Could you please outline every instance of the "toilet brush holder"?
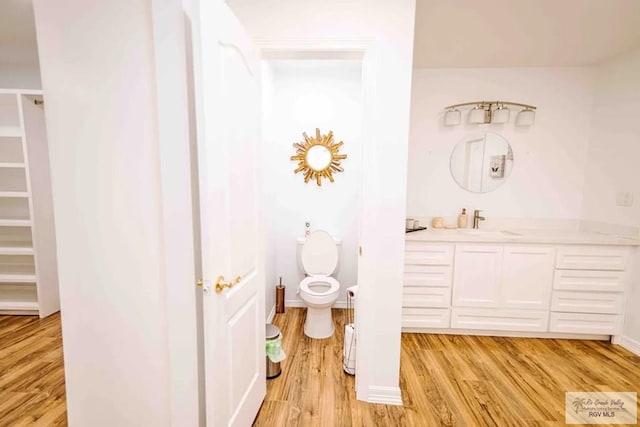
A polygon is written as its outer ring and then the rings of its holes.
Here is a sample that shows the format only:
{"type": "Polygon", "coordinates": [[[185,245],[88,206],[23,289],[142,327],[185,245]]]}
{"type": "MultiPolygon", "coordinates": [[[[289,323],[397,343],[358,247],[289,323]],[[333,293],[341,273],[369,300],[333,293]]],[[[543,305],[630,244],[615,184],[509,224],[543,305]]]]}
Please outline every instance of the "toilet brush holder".
{"type": "Polygon", "coordinates": [[[280,281],[278,285],[276,287],[276,313],[284,313],[285,311],[285,306],[284,302],[285,294],[285,288],[282,284],[282,277],[280,277],[280,281]]]}

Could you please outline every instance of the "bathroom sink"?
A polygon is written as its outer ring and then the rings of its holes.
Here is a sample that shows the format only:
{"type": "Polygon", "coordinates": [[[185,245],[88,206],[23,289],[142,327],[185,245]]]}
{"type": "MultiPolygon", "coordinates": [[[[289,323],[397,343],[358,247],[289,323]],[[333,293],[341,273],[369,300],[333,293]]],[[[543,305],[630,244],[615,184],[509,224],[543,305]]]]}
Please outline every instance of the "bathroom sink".
{"type": "Polygon", "coordinates": [[[474,236],[486,238],[502,238],[517,237],[521,235],[512,231],[504,230],[493,230],[471,229],[458,229],[457,232],[462,235],[474,236]]]}
{"type": "Polygon", "coordinates": [[[497,230],[491,230],[471,229],[458,229],[457,232],[462,235],[476,236],[487,237],[502,237],[503,235],[501,231],[497,230]]]}

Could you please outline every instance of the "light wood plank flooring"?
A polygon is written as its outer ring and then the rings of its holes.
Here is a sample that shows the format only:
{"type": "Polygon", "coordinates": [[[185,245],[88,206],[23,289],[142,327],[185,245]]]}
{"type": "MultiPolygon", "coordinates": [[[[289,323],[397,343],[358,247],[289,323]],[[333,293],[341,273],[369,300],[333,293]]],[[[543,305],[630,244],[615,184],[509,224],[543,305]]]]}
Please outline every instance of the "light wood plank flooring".
{"type": "Polygon", "coordinates": [[[32,316],[0,316],[0,426],[48,426],[67,425],[60,317],[59,313],[43,319],[32,316]]]}
{"type": "Polygon", "coordinates": [[[402,334],[401,385],[404,406],[372,405],[355,400],[354,378],[342,372],[342,353],[345,310],[333,309],[337,332],[331,339],[311,340],[303,334],[304,309],[287,308],[286,313],[277,315],[273,322],[283,331],[283,345],[287,355],[281,376],[268,382],[267,396],[255,421],[254,426],[473,426],[564,426],[565,391],[634,391],[640,393],[640,358],[620,347],[597,341],[501,338],[422,334],[402,334]]]}
{"type": "MultiPolygon", "coordinates": [[[[267,396],[255,422],[255,426],[439,426],[564,426],[564,394],[566,390],[577,391],[602,390],[640,392],[640,358],[617,346],[594,341],[521,339],[417,334],[402,334],[401,383],[404,406],[372,405],[355,400],[354,378],[342,372],[342,346],[345,310],[333,310],[337,333],[331,339],[311,340],[303,335],[304,309],[287,308],[286,314],[276,316],[275,323],[283,330],[286,355],[281,376],[268,382],[267,396]]],[[[66,425],[66,420],[60,322],[59,314],[41,320],[33,317],[0,316],[0,426],[43,426],[66,425]]]]}

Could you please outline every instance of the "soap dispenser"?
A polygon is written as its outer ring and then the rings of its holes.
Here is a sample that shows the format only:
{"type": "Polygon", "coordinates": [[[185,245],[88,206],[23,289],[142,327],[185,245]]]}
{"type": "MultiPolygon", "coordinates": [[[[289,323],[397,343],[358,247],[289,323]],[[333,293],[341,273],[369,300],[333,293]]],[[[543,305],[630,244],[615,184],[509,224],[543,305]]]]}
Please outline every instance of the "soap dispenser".
{"type": "Polygon", "coordinates": [[[467,217],[466,210],[467,209],[463,208],[461,213],[459,214],[457,224],[459,229],[460,228],[467,228],[467,217]]]}

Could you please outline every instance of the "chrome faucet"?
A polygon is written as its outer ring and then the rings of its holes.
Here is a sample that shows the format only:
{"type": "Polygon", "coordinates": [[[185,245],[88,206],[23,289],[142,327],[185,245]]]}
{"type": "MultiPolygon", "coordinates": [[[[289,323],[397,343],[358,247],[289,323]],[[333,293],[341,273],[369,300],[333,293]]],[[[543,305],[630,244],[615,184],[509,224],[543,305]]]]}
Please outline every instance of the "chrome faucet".
{"type": "Polygon", "coordinates": [[[481,210],[474,210],[473,223],[473,229],[478,229],[479,227],[479,221],[484,221],[485,219],[485,217],[481,216],[480,215],[481,210]]]}

